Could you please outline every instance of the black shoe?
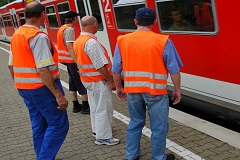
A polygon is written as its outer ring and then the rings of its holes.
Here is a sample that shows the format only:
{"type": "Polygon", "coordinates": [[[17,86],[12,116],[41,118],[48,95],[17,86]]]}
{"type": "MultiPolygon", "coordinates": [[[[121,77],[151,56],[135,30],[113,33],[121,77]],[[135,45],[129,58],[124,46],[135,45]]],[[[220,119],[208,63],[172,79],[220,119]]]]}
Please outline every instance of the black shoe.
{"type": "MultiPolygon", "coordinates": [[[[138,156],[138,157],[133,160],[139,160],[140,158],[140,156],[138,156]]],[[[127,158],[126,160],[128,160],[127,158]]]]}
{"type": "Polygon", "coordinates": [[[140,158],[140,156],[138,156],[138,157],[133,160],[139,160],[140,158]]]}
{"type": "Polygon", "coordinates": [[[77,113],[81,111],[81,104],[78,106],[73,106],[73,111],[72,109],[73,113],[77,113]]]}
{"type": "Polygon", "coordinates": [[[81,114],[90,114],[90,108],[89,107],[87,108],[82,108],[81,110],[81,114]]]}
{"type": "Polygon", "coordinates": [[[167,157],[166,160],[174,160],[175,159],[175,155],[173,154],[166,154],[167,157]]]}

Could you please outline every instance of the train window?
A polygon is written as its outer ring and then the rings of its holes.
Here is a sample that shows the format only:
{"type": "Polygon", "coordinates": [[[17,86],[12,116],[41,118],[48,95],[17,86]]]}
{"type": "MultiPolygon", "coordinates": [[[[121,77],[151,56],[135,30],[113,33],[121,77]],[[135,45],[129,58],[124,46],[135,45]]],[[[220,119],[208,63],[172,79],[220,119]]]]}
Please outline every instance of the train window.
{"type": "Polygon", "coordinates": [[[55,6],[47,6],[46,8],[47,18],[48,16],[48,21],[50,28],[53,27],[51,28],[55,28],[59,27],[57,19],[56,14],[54,7],[55,6]]]}
{"type": "Polygon", "coordinates": [[[103,24],[101,15],[100,10],[100,8],[97,0],[86,1],[86,2],[82,0],[77,0],[77,2],[78,10],[80,14],[80,18],[81,18],[87,15],[92,15],[97,18],[98,24],[98,31],[103,31],[103,24]]]}
{"type": "Polygon", "coordinates": [[[136,27],[134,23],[134,19],[135,17],[136,11],[138,8],[145,7],[145,0],[113,0],[113,4],[118,29],[128,29],[132,30],[137,28],[136,27]]]}
{"type": "Polygon", "coordinates": [[[83,0],[77,0],[78,11],[80,15],[80,18],[84,17],[85,15],[86,17],[86,11],[84,5],[83,0]]]}
{"type": "Polygon", "coordinates": [[[3,23],[3,21],[1,17],[0,18],[0,28],[4,28],[3,23]]]}
{"type": "Polygon", "coordinates": [[[19,16],[20,24],[23,25],[25,24],[25,20],[24,13],[19,13],[18,16],[19,16]]]}
{"type": "Polygon", "coordinates": [[[64,25],[65,24],[64,15],[66,12],[70,10],[69,3],[67,2],[65,3],[57,4],[58,11],[59,17],[60,15],[61,25],[64,25]]]}
{"type": "Polygon", "coordinates": [[[214,12],[213,12],[215,9],[212,0],[157,0],[156,3],[158,11],[160,22],[161,31],[163,32],[184,33],[193,33],[208,34],[212,34],[216,32],[216,27],[214,12]]]}
{"type": "Polygon", "coordinates": [[[7,20],[6,22],[6,17],[3,17],[4,26],[7,27],[8,25],[7,20]]]}
{"type": "Polygon", "coordinates": [[[14,27],[15,28],[19,28],[16,15],[15,14],[11,16],[13,21],[14,27]]]}
{"type": "Polygon", "coordinates": [[[91,8],[91,13],[92,11],[91,15],[95,17],[97,19],[98,23],[98,31],[103,31],[103,24],[101,15],[100,11],[99,7],[100,8],[97,0],[93,1],[91,1],[91,6],[90,4],[91,8]]]}
{"type": "Polygon", "coordinates": [[[7,28],[11,28],[12,26],[12,24],[10,16],[7,16],[3,17],[5,27],[7,28]]]}

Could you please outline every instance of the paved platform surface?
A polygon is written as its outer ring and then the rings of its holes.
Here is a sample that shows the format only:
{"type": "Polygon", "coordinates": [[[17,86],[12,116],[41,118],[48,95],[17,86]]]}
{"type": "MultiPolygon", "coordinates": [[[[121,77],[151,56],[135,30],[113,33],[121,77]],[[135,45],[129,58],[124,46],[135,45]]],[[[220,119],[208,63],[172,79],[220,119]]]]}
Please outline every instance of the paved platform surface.
{"type": "MultiPolygon", "coordinates": [[[[0,49],[0,160],[34,160],[35,158],[31,136],[31,129],[28,111],[13,85],[13,81],[8,71],[7,65],[8,61],[8,53],[0,49]]],[[[90,123],[90,116],[77,113],[72,113],[72,105],[67,88],[65,90],[66,96],[69,101],[68,113],[70,125],[69,132],[65,141],[56,157],[65,160],[121,160],[125,159],[125,146],[126,130],[129,119],[126,102],[119,101],[114,93],[113,95],[114,110],[113,128],[114,132],[113,133],[114,137],[119,138],[121,142],[115,146],[99,146],[94,144],[94,138],[92,137],[90,123]]],[[[170,118],[170,130],[167,139],[167,148],[166,153],[174,153],[177,160],[186,159],[227,160],[240,160],[240,150],[225,143],[220,140],[214,138],[192,128],[186,126],[170,118]]],[[[147,118],[146,128],[144,128],[141,143],[141,160],[151,160],[151,149],[149,124],[149,120],[147,118]]],[[[65,71],[61,71],[61,79],[66,87],[68,76],[65,71]]],[[[8,46],[0,45],[0,47],[3,47],[9,50],[8,46]]],[[[235,140],[240,143],[240,138],[235,140]]]]}

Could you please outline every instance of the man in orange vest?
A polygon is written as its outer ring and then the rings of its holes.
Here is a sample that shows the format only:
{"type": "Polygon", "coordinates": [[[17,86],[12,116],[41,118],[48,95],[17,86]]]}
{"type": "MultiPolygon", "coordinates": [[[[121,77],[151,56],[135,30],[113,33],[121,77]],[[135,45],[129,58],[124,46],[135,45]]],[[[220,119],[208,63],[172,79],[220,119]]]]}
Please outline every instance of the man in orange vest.
{"type": "Polygon", "coordinates": [[[120,36],[117,39],[117,44],[115,50],[113,64],[113,75],[116,86],[117,94],[120,100],[127,100],[130,117],[130,122],[127,129],[126,148],[126,156],[128,160],[139,159],[140,155],[140,141],[143,127],[144,127],[146,119],[146,111],[147,109],[150,119],[152,133],[151,137],[152,147],[152,159],[159,160],[172,160],[176,157],[172,154],[165,154],[166,144],[166,138],[169,127],[169,122],[168,118],[169,110],[169,101],[167,93],[167,80],[169,72],[174,86],[174,90],[172,94],[172,98],[174,101],[174,105],[180,102],[181,97],[180,86],[180,69],[182,63],[174,46],[168,36],[155,33],[151,30],[156,20],[155,11],[149,8],[141,8],[136,11],[136,15],[134,21],[137,28],[135,32],[120,36]],[[124,83],[124,89],[121,83],[121,74],[123,71],[124,83]]]}
{"type": "Polygon", "coordinates": [[[113,116],[112,95],[112,90],[115,90],[115,85],[112,77],[111,66],[111,62],[107,51],[103,45],[97,40],[94,34],[98,31],[98,23],[95,17],[91,16],[86,16],[81,19],[82,30],[81,34],[74,43],[73,45],[80,74],[81,79],[84,85],[87,89],[90,107],[91,123],[92,131],[94,136],[96,137],[95,144],[100,145],[115,145],[119,143],[119,139],[113,138],[112,135],[112,129],[111,124],[113,116]]]}
{"type": "Polygon", "coordinates": [[[73,28],[78,22],[77,13],[72,11],[68,11],[65,15],[65,25],[61,26],[57,33],[57,43],[59,55],[58,58],[59,58],[59,62],[65,64],[67,67],[68,72],[69,76],[69,88],[71,99],[73,102],[73,112],[76,113],[81,111],[82,114],[89,114],[90,110],[88,102],[87,91],[83,85],[80,79],[80,77],[78,71],[77,64],[74,62],[76,61],[75,54],[73,50],[73,43],[75,40],[74,28],[73,28]],[[82,97],[82,106],[78,101],[77,94],[76,90],[82,97]]]}
{"type": "Polygon", "coordinates": [[[68,106],[68,101],[64,96],[64,92],[59,78],[58,59],[58,55],[57,51],[47,35],[39,29],[44,23],[46,15],[45,14],[45,7],[38,2],[34,1],[27,4],[25,8],[25,12],[26,24],[17,29],[13,35],[10,43],[11,53],[9,61],[9,66],[10,72],[14,80],[15,86],[22,97],[29,111],[32,127],[32,131],[35,153],[38,160],[49,159],[54,159],[57,153],[65,139],[68,132],[69,126],[68,118],[66,109],[68,106]]]}
{"type": "Polygon", "coordinates": [[[194,11],[196,18],[196,26],[197,30],[201,31],[210,32],[214,32],[215,28],[214,27],[214,23],[213,19],[212,8],[211,4],[202,0],[195,0],[196,5],[194,7],[194,11]]]}

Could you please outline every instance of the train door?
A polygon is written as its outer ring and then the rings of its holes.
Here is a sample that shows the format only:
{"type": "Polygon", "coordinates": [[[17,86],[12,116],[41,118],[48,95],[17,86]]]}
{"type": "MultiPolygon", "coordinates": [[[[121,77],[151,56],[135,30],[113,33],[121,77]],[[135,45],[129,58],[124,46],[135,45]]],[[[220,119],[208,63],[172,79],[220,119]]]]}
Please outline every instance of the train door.
{"type": "Polygon", "coordinates": [[[107,31],[106,24],[104,17],[103,10],[101,5],[101,1],[99,0],[76,0],[76,4],[78,12],[79,14],[80,12],[80,18],[87,15],[91,15],[97,18],[98,22],[98,32],[96,33],[96,37],[97,35],[99,41],[105,46],[108,51],[110,57],[112,60],[112,57],[109,40],[107,31]]]}
{"type": "Polygon", "coordinates": [[[14,8],[9,10],[10,12],[11,18],[12,16],[12,21],[14,26],[14,30],[16,30],[20,27],[19,26],[17,18],[16,11],[14,8]]]}
{"type": "Polygon", "coordinates": [[[4,35],[5,37],[6,33],[4,26],[4,24],[1,13],[0,16],[0,24],[2,35],[4,35]]]}

